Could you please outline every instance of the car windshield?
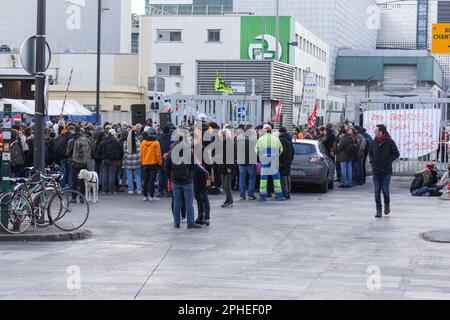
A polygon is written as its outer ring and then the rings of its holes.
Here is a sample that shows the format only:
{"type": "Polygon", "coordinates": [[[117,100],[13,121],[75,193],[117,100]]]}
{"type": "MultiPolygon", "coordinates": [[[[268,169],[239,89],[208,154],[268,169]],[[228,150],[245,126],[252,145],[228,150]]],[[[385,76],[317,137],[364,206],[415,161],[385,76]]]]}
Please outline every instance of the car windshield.
{"type": "Polygon", "coordinates": [[[316,149],[314,145],[309,144],[305,144],[297,143],[298,144],[294,144],[295,154],[296,155],[307,155],[312,154],[316,152],[316,149]]]}

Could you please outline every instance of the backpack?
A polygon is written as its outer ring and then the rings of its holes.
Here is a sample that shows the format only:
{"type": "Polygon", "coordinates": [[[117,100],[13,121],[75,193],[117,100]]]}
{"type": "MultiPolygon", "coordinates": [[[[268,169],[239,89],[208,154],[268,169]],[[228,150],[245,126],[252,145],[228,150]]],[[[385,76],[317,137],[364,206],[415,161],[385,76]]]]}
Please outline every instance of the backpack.
{"type": "Polygon", "coordinates": [[[78,164],[87,165],[91,159],[91,147],[89,141],[86,137],[80,136],[74,143],[72,160],[73,162],[78,164]]]}
{"type": "Polygon", "coordinates": [[[122,156],[122,151],[118,142],[114,141],[114,139],[113,138],[107,147],[106,146],[105,155],[105,160],[115,161],[118,160],[122,160],[123,154],[122,156]]]}
{"type": "Polygon", "coordinates": [[[11,165],[14,166],[20,166],[24,165],[25,161],[25,159],[23,151],[17,141],[14,141],[11,145],[11,165]]]}

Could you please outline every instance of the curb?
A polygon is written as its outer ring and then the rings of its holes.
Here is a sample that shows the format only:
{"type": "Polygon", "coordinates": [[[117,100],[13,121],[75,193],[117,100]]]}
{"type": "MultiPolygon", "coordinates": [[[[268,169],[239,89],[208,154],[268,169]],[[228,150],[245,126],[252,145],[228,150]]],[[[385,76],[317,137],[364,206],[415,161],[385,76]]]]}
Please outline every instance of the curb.
{"type": "Polygon", "coordinates": [[[420,235],[422,239],[429,242],[442,243],[450,243],[450,229],[448,230],[436,230],[423,233],[420,235]]]}
{"type": "Polygon", "coordinates": [[[48,233],[37,234],[35,233],[28,233],[16,235],[12,234],[0,234],[0,243],[3,242],[53,242],[76,241],[85,240],[93,236],[92,232],[88,230],[81,230],[73,232],[67,233],[68,232],[48,233]]]}

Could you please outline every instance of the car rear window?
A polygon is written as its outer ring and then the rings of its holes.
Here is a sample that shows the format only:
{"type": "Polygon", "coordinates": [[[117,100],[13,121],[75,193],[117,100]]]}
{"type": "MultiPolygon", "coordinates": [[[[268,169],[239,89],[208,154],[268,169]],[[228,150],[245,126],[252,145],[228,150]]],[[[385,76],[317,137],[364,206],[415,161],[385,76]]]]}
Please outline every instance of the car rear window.
{"type": "Polygon", "coordinates": [[[316,152],[315,146],[310,144],[306,144],[296,143],[298,144],[294,144],[295,154],[296,155],[307,155],[312,154],[316,152]]]}

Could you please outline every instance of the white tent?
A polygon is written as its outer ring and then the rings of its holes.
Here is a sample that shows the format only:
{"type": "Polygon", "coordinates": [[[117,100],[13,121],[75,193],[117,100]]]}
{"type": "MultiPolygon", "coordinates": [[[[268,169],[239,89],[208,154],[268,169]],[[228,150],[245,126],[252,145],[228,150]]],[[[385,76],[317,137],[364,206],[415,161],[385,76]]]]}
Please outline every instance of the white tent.
{"type": "MultiPolygon", "coordinates": [[[[50,100],[48,107],[48,116],[60,116],[62,112],[62,116],[91,116],[93,112],[91,112],[78,102],[74,100],[67,100],[64,106],[64,111],[63,108],[64,100],[50,100]]],[[[35,101],[31,100],[26,100],[28,101],[24,101],[24,104],[34,111],[35,108],[35,101]]]]}
{"type": "Polygon", "coordinates": [[[0,99],[0,112],[4,112],[4,105],[7,104],[11,104],[12,106],[12,112],[15,113],[19,113],[34,114],[34,105],[31,109],[28,105],[24,104],[22,100],[6,99],[0,99]]]}

